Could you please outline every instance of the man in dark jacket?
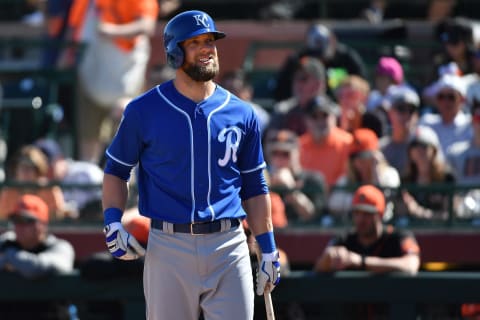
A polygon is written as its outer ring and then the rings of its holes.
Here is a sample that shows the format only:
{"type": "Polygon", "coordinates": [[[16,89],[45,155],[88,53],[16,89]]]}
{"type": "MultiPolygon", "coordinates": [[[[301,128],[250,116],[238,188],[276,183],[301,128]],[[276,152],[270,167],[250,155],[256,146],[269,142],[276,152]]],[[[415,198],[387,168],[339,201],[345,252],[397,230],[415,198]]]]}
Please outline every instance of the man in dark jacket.
{"type": "Polygon", "coordinates": [[[338,41],[336,36],[331,29],[322,24],[313,24],[307,29],[305,40],[305,46],[296,53],[288,57],[278,74],[277,81],[274,93],[274,99],[277,101],[285,99],[291,96],[291,86],[294,70],[298,60],[306,56],[314,57],[320,60],[325,67],[326,75],[327,91],[331,92],[346,75],[355,74],[367,79],[367,70],[364,62],[360,55],[352,48],[338,41]]]}

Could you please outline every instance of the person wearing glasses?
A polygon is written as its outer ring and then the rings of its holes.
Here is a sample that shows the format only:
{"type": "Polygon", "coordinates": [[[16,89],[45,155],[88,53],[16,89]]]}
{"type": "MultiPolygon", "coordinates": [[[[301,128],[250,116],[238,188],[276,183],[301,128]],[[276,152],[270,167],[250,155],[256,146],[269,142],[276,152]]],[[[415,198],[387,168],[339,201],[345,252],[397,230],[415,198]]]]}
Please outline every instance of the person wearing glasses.
{"type": "Polygon", "coordinates": [[[335,184],[339,178],[346,173],[350,144],[352,140],[352,135],[347,131],[342,129],[337,126],[337,118],[340,111],[338,105],[323,96],[317,96],[309,102],[305,110],[305,119],[307,127],[307,132],[299,138],[300,150],[300,164],[304,169],[319,172],[323,175],[329,188],[335,184]]]}
{"type": "Polygon", "coordinates": [[[466,91],[466,87],[465,80],[460,76],[447,74],[441,77],[434,85],[433,95],[435,107],[437,112],[426,113],[420,118],[419,125],[427,126],[432,128],[438,136],[443,154],[447,154],[448,149],[453,143],[461,141],[467,141],[472,138],[471,115],[464,111],[466,91]]]}
{"type": "MultiPolygon", "coordinates": [[[[304,169],[300,163],[300,149],[297,135],[293,132],[288,130],[271,130],[265,140],[265,151],[268,167],[270,187],[280,196],[285,206],[286,216],[289,222],[310,222],[320,217],[326,206],[327,193],[328,189],[324,176],[319,172],[304,169]]],[[[275,227],[275,221],[273,212],[274,204],[272,198],[272,220],[275,227]]]]}
{"type": "Polygon", "coordinates": [[[390,133],[381,138],[379,142],[381,151],[388,163],[396,169],[400,173],[405,171],[407,159],[407,149],[408,143],[417,125],[419,115],[420,99],[418,95],[415,91],[402,87],[395,87],[387,97],[386,110],[390,124],[390,133]]]}

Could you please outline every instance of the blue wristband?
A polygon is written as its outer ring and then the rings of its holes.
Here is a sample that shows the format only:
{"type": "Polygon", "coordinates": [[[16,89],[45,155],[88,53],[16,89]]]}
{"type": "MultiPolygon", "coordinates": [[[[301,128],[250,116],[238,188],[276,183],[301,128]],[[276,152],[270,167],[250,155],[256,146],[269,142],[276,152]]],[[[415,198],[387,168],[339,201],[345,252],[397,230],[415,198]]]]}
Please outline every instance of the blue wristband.
{"type": "Polygon", "coordinates": [[[270,231],[256,236],[257,243],[258,243],[261,249],[264,254],[272,253],[276,251],[276,247],[273,232],[270,231]]]}
{"type": "Polygon", "coordinates": [[[116,222],[120,222],[123,214],[122,210],[112,207],[104,210],[104,224],[105,226],[111,223],[116,222]]]}

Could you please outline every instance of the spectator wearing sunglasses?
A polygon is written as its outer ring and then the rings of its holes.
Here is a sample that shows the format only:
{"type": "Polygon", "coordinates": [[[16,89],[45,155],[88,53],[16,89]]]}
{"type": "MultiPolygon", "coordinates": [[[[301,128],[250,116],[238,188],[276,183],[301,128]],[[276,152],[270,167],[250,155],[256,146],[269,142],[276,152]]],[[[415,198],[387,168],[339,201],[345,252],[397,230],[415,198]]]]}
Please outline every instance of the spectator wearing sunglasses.
{"type": "Polygon", "coordinates": [[[272,190],[271,194],[272,202],[272,222],[276,228],[281,227],[287,227],[286,223],[278,219],[275,214],[275,207],[274,199],[279,195],[283,201],[284,207],[284,213],[290,225],[299,222],[310,222],[320,217],[326,205],[327,187],[323,174],[313,171],[305,170],[300,163],[300,150],[297,136],[294,132],[284,129],[270,131],[266,138],[265,147],[266,160],[268,164],[268,170],[269,184],[272,190]]]}
{"type": "Polygon", "coordinates": [[[339,108],[336,104],[322,96],[318,96],[310,101],[305,111],[306,124],[308,129],[306,133],[300,137],[300,162],[303,168],[314,171],[319,172],[324,176],[329,187],[333,186],[341,176],[345,174],[347,166],[349,147],[352,140],[351,134],[337,126],[337,117],[339,113],[339,108]]]}
{"type": "Polygon", "coordinates": [[[438,137],[443,154],[446,154],[449,147],[454,143],[461,141],[466,141],[470,140],[472,136],[471,121],[471,116],[464,111],[466,91],[466,87],[463,77],[452,75],[443,75],[434,85],[434,99],[436,112],[426,113],[420,118],[419,125],[423,125],[432,128],[438,137]]]}
{"type": "Polygon", "coordinates": [[[386,109],[390,124],[390,134],[383,137],[380,141],[380,148],[388,163],[396,169],[400,174],[404,172],[406,168],[407,158],[407,149],[409,141],[417,125],[418,119],[418,111],[420,104],[420,100],[418,95],[415,91],[402,87],[395,87],[388,96],[386,105],[386,109]]]}

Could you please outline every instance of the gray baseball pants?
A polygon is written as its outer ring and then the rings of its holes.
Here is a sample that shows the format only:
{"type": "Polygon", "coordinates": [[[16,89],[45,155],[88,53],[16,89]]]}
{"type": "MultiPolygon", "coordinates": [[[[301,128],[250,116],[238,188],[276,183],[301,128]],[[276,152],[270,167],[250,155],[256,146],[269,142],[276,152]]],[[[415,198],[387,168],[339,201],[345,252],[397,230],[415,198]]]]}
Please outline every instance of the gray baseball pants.
{"type": "Polygon", "coordinates": [[[226,231],[203,235],[193,235],[182,233],[169,233],[151,228],[145,260],[144,275],[143,280],[146,303],[146,320],[198,320],[201,309],[206,320],[253,320],[254,295],[252,271],[246,239],[242,225],[241,226],[226,231]]]}

